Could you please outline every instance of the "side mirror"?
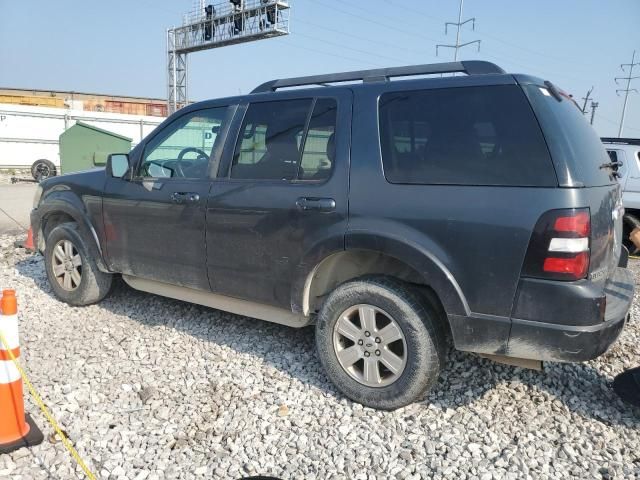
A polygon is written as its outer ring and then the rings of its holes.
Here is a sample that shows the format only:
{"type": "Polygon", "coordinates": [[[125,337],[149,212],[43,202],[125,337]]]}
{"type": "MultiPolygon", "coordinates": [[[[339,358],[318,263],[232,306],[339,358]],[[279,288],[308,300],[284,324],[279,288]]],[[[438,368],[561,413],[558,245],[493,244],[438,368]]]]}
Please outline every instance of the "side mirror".
{"type": "Polygon", "coordinates": [[[128,171],[130,166],[129,162],[129,158],[128,154],[110,154],[107,159],[106,170],[109,175],[114,178],[123,178],[128,171]]]}

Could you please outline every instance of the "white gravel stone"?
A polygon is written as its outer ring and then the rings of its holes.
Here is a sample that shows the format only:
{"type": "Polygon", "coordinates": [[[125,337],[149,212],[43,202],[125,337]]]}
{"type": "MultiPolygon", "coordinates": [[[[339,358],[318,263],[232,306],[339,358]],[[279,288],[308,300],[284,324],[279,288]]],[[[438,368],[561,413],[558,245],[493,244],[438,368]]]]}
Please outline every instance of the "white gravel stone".
{"type": "MultiPolygon", "coordinates": [[[[314,352],[313,328],[292,329],[131,290],[118,280],[111,295],[100,304],[77,309],[55,300],[47,282],[42,259],[12,247],[16,237],[0,236],[0,288],[15,288],[19,297],[22,359],[30,378],[87,463],[99,478],[145,480],[207,478],[231,479],[262,474],[285,478],[356,479],[473,479],[640,478],[640,412],[621,402],[609,386],[615,375],[640,363],[639,302],[634,303],[631,322],[613,348],[597,360],[580,364],[547,364],[542,373],[492,363],[473,355],[450,351],[447,366],[434,390],[421,402],[393,412],[376,411],[348,401],[327,381],[314,352]]],[[[59,441],[46,441],[40,446],[0,456],[0,476],[15,479],[50,478],[79,478],[80,472],[59,441]]],[[[53,430],[29,398],[25,405],[48,439],[53,430]]],[[[640,280],[640,262],[632,259],[630,267],[640,280]]]]}

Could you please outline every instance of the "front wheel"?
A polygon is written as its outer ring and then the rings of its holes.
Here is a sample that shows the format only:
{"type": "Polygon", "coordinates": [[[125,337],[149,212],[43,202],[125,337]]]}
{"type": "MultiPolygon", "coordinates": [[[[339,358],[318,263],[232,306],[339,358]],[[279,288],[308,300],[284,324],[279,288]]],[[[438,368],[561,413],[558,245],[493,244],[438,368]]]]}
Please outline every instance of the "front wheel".
{"type": "Polygon", "coordinates": [[[416,292],[410,286],[394,279],[378,276],[370,276],[347,282],[338,287],[328,296],[319,314],[316,325],[316,344],[320,360],[329,378],[346,396],[359,403],[373,408],[389,410],[404,406],[421,398],[436,382],[444,361],[446,339],[441,328],[436,324],[440,320],[434,309],[416,292]]]}
{"type": "Polygon", "coordinates": [[[63,301],[72,305],[79,306],[87,305],[98,302],[108,294],[112,283],[112,275],[99,270],[97,264],[90,254],[85,242],[78,230],[77,223],[64,223],[55,227],[48,235],[46,240],[45,259],[46,272],[50,284],[56,296],[63,301]]]}

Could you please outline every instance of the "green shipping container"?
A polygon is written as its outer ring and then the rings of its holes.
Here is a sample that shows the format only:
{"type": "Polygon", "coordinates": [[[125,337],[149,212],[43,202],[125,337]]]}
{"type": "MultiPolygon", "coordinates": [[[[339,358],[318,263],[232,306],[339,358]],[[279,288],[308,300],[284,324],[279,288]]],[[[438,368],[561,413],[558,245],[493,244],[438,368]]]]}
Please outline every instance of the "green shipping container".
{"type": "Polygon", "coordinates": [[[116,153],[128,153],[131,149],[132,139],[104,130],[82,122],[78,122],[61,134],[59,138],[59,146],[61,169],[62,174],[80,171],[105,166],[109,154],[116,153]]]}

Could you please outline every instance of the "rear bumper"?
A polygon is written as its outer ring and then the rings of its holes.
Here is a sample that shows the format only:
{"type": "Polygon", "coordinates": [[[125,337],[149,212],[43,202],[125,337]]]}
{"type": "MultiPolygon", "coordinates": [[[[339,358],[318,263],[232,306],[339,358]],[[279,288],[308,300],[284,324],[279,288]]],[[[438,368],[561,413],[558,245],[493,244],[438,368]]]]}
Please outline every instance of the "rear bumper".
{"type": "Polygon", "coordinates": [[[579,362],[593,359],[605,353],[620,335],[628,318],[628,314],[620,318],[589,327],[581,326],[568,326],[524,320],[513,320],[511,333],[508,344],[506,356],[546,361],[579,362]]]}
{"type": "MultiPolygon", "coordinates": [[[[561,323],[559,318],[549,319],[543,316],[538,316],[548,321],[538,321],[529,319],[496,317],[484,315],[469,317],[449,316],[456,348],[467,351],[502,355],[511,357],[545,361],[577,362],[591,360],[606,352],[617,339],[629,318],[629,312],[633,299],[635,282],[632,273],[624,268],[617,268],[605,286],[602,306],[606,306],[603,311],[596,308],[572,311],[561,308],[568,316],[561,323]]],[[[548,303],[553,303],[555,299],[542,296],[537,299],[540,306],[538,313],[547,311],[548,303]]],[[[586,296],[584,289],[579,289],[580,298],[584,301],[586,296]]]]}

